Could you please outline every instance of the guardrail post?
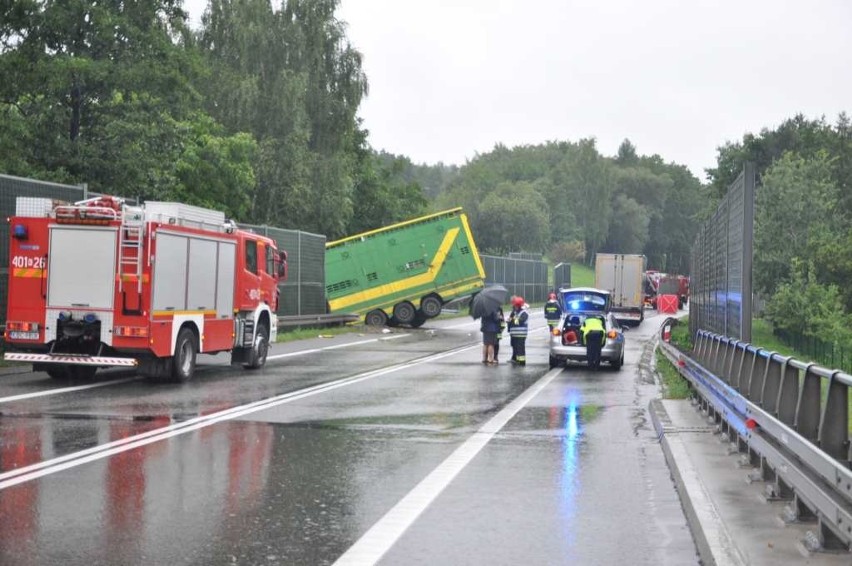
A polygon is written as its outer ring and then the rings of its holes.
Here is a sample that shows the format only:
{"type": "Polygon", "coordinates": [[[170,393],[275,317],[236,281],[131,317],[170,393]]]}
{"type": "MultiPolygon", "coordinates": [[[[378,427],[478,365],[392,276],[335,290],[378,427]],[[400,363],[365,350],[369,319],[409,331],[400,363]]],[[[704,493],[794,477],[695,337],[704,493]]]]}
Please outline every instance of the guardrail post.
{"type": "Polygon", "coordinates": [[[740,387],[738,390],[742,395],[748,399],[752,380],[754,375],[758,357],[762,349],[758,348],[753,351],[746,348],[744,355],[744,362],[743,364],[745,373],[740,380],[740,387]]]}
{"type": "Polygon", "coordinates": [[[712,338],[713,342],[710,351],[709,356],[706,367],[710,369],[711,373],[716,374],[717,372],[717,362],[719,354],[720,342],[720,337],[714,335],[712,338]]]}
{"type": "Polygon", "coordinates": [[[756,365],[752,373],[752,376],[747,395],[748,399],[758,404],[761,404],[761,395],[763,390],[763,386],[769,367],[770,361],[774,352],[768,352],[768,351],[757,356],[756,361],[756,365]]]}
{"type": "Polygon", "coordinates": [[[729,383],[734,389],[739,390],[741,379],[742,364],[744,355],[744,351],[747,346],[747,344],[737,341],[735,347],[729,368],[729,383]]]}
{"type": "Polygon", "coordinates": [[[820,416],[820,398],[822,378],[810,370],[815,364],[808,364],[804,371],[796,411],[794,427],[800,434],[812,442],[816,442],[818,437],[820,416]]]}
{"type": "Polygon", "coordinates": [[[848,387],[840,382],[836,377],[841,373],[839,370],[832,373],[828,380],[827,394],[820,419],[818,438],[819,446],[827,453],[835,459],[848,463],[849,459],[848,450],[849,446],[848,423],[848,387]]]}
{"type": "Polygon", "coordinates": [[[792,427],[795,424],[799,393],[799,370],[790,363],[790,358],[783,361],[780,376],[780,385],[778,393],[778,397],[776,405],[779,419],[784,423],[792,427]]]}
{"type": "Polygon", "coordinates": [[[721,364],[720,371],[718,375],[725,383],[730,384],[731,382],[731,367],[738,342],[737,340],[732,341],[728,340],[725,344],[725,350],[721,364]]]}
{"type": "Polygon", "coordinates": [[[767,364],[759,403],[762,408],[768,412],[777,416],[777,402],[780,389],[782,373],[782,363],[775,360],[775,355],[769,357],[767,364]]]}

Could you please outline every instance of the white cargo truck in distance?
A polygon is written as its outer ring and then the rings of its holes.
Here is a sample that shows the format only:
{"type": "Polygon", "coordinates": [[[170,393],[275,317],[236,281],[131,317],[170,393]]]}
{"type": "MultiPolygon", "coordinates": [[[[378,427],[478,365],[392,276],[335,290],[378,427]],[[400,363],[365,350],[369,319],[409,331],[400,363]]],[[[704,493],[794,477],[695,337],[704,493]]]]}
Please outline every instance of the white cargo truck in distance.
{"type": "Polygon", "coordinates": [[[609,291],[611,295],[611,309],[620,323],[638,326],[644,319],[643,273],[645,272],[645,256],[636,254],[613,254],[597,253],[596,257],[595,274],[596,288],[609,291]]]}

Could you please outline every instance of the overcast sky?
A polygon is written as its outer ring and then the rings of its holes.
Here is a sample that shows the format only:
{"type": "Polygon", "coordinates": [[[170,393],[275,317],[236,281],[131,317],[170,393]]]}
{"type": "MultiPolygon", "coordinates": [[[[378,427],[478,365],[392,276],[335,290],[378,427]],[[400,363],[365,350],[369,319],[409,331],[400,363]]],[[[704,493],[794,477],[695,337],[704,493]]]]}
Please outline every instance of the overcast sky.
{"type": "MultiPolygon", "coordinates": [[[[685,164],[703,181],[705,168],[715,165],[716,147],[801,113],[810,118],[824,116],[832,123],[841,111],[852,112],[852,0],[342,0],[338,18],[348,23],[348,39],[362,54],[371,92],[359,108],[373,148],[407,156],[416,163],[463,163],[501,143],[509,146],[596,137],[601,153],[614,156],[623,138],[630,138],[641,154],[660,154],[665,160],[685,164]]],[[[197,21],[207,0],[187,0],[186,7],[197,21]]]]}

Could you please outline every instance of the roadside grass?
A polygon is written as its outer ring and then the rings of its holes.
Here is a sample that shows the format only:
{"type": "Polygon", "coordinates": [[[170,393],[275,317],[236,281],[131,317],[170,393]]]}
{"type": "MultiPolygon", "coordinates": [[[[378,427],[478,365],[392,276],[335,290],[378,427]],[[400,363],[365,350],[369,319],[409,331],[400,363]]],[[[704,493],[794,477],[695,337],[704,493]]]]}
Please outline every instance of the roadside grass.
{"type": "Polygon", "coordinates": [[[329,338],[340,335],[361,332],[365,332],[365,328],[363,324],[359,323],[350,325],[329,327],[325,326],[308,327],[304,326],[290,329],[279,330],[276,341],[280,343],[320,337],[323,338],[329,338]]]}
{"type": "Polygon", "coordinates": [[[581,264],[573,263],[571,266],[571,287],[595,287],[595,274],[594,269],[581,264]]]}
{"type": "Polygon", "coordinates": [[[662,379],[663,396],[667,399],[688,399],[691,395],[691,389],[687,381],[677,370],[665,356],[660,349],[656,349],[656,368],[662,379]]]}

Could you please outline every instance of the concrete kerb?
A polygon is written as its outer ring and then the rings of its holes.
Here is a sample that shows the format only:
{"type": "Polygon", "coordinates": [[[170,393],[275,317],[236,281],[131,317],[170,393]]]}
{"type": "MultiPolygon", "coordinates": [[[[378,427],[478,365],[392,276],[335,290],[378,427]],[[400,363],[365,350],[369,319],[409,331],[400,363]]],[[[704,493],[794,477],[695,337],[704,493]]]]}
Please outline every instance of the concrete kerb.
{"type": "MultiPolygon", "coordinates": [[[[649,405],[649,413],[680,497],[683,508],[700,556],[704,565],[731,566],[743,566],[747,564],[721,518],[689,455],[670,418],[661,399],[654,399],[649,405]]],[[[685,403],[689,401],[677,401],[685,403]]]]}

